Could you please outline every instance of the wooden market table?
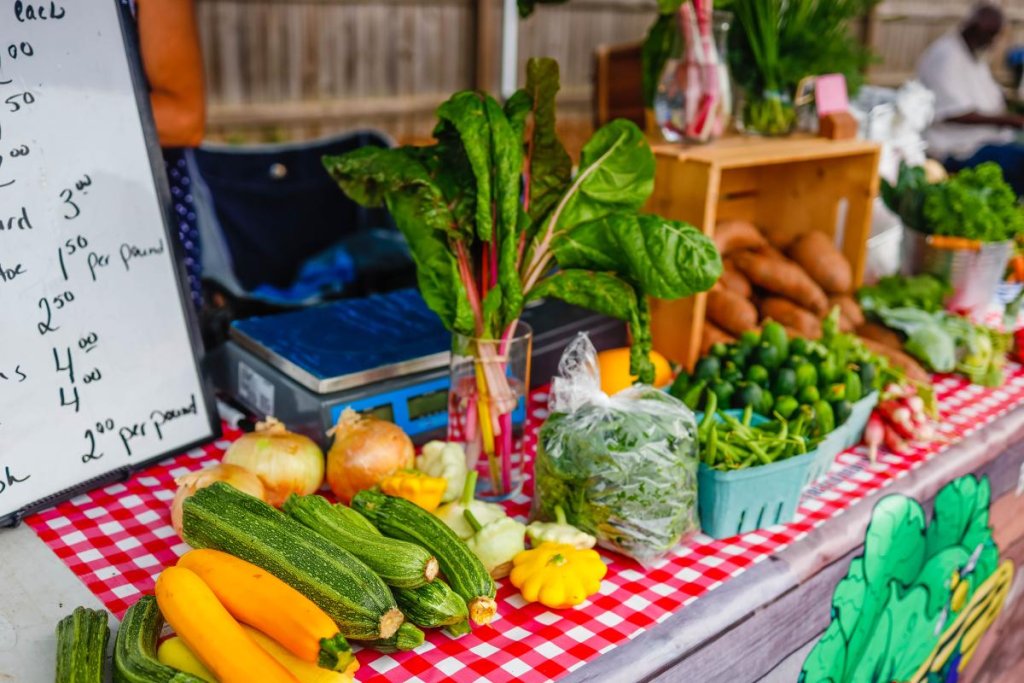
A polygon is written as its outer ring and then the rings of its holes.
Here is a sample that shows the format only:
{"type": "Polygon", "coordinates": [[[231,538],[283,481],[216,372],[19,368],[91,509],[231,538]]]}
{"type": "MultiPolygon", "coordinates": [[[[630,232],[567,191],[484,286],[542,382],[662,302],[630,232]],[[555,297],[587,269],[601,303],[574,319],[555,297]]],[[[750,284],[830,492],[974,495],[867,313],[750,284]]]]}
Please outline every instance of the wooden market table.
{"type": "MultiPolygon", "coordinates": [[[[862,449],[841,454],[827,479],[805,495],[797,522],[719,541],[700,536],[680,548],[668,562],[649,570],[606,554],[611,566],[602,595],[579,609],[556,613],[523,605],[507,587],[498,593],[502,617],[494,626],[455,642],[435,633],[423,648],[393,657],[364,652],[358,680],[461,680],[672,681],[795,681],[806,654],[828,623],[831,593],[859,551],[873,506],[883,496],[898,492],[927,503],[944,484],[965,473],[988,475],[992,491],[992,520],[1002,559],[1024,562],[1024,498],[1020,498],[1024,442],[1024,367],[1010,365],[1007,385],[995,391],[967,385],[960,378],[937,378],[937,388],[950,435],[965,437],[943,450],[916,450],[905,455],[883,453],[877,466],[869,466],[862,449]],[[564,647],[564,638],[577,643],[576,652],[564,647]]],[[[29,518],[21,528],[0,535],[0,680],[52,681],[53,625],[76,605],[105,606],[118,615],[142,593],[151,590],[153,576],[188,548],[174,537],[166,518],[176,475],[212,461],[227,444],[223,441],[157,465],[122,484],[114,484],[29,518]]],[[[976,681],[1023,681],[1024,600],[1011,598],[971,665],[976,681]]]]}

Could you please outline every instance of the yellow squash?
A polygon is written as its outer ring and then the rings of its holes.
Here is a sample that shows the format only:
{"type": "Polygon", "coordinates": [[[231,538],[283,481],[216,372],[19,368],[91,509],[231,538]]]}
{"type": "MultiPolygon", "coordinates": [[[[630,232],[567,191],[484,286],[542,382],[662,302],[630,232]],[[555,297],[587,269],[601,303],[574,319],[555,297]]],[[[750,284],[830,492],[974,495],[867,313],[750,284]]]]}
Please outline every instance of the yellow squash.
{"type": "Polygon", "coordinates": [[[432,512],[438,508],[447,488],[447,480],[442,477],[433,477],[415,470],[401,470],[383,479],[380,485],[381,491],[385,494],[402,498],[414,503],[428,512],[432,512]]]}
{"type": "Polygon", "coordinates": [[[197,574],[183,567],[174,566],[164,570],[156,581],[155,594],[161,613],[174,630],[221,683],[299,683],[297,679],[247,635],[241,626],[221,604],[215,595],[197,574]]]}
{"type": "Polygon", "coordinates": [[[188,647],[184,640],[175,635],[161,643],[157,651],[157,658],[160,663],[172,668],[195,676],[209,683],[217,683],[217,679],[213,675],[188,647]]]}
{"type": "Polygon", "coordinates": [[[521,552],[515,556],[510,577],[511,583],[520,590],[523,598],[528,602],[537,602],[554,609],[566,608],[581,604],[588,597],[598,592],[602,580],[608,569],[597,552],[591,549],[580,549],[568,544],[545,542],[535,548],[521,552]]]}
{"type": "MultiPolygon", "coordinates": [[[[358,663],[354,661],[346,672],[329,671],[299,659],[269,637],[250,627],[243,625],[243,629],[252,639],[272,656],[294,676],[301,683],[353,683],[354,679],[352,674],[358,669],[358,663]]],[[[180,638],[173,637],[162,643],[158,652],[159,661],[178,670],[193,674],[211,683],[217,683],[215,678],[202,664],[196,656],[180,638]]]]}
{"type": "Polygon", "coordinates": [[[268,636],[248,626],[242,626],[249,635],[302,683],[353,683],[354,679],[353,674],[360,666],[354,658],[347,669],[343,672],[324,669],[298,658],[268,636]]]}
{"type": "Polygon", "coordinates": [[[194,571],[209,587],[232,616],[268,635],[302,660],[333,670],[345,670],[354,659],[351,649],[334,622],[323,610],[301,593],[262,568],[223,552],[210,549],[188,551],[178,562],[178,566],[194,571]]]}

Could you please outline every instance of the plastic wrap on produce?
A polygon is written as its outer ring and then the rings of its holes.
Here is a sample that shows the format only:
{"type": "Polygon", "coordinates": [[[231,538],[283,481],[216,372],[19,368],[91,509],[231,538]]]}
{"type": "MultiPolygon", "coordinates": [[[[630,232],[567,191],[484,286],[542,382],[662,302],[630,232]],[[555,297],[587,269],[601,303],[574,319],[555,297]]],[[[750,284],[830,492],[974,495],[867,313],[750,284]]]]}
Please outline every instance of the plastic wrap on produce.
{"type": "Polygon", "coordinates": [[[535,519],[554,520],[556,506],[561,506],[569,523],[597,537],[599,545],[649,565],[665,555],[685,537],[699,529],[697,509],[697,472],[698,464],[695,416],[682,402],[650,386],[636,385],[610,397],[601,392],[595,349],[587,336],[581,332],[567,348],[559,365],[559,376],[552,381],[551,414],[541,429],[535,466],[535,490],[532,515],[535,519]]]}

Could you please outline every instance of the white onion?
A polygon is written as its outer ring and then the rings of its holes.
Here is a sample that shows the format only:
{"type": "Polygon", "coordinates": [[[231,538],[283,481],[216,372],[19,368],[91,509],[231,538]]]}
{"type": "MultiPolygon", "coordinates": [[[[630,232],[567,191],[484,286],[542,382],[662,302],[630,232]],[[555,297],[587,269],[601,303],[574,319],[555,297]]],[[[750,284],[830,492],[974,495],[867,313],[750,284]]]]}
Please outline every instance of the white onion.
{"type": "Polygon", "coordinates": [[[174,482],[179,485],[171,507],[172,526],[179,536],[182,536],[183,510],[184,501],[198,490],[209,486],[221,480],[243,492],[265,501],[265,490],[260,478],[253,473],[239,466],[230,464],[220,464],[178,477],[174,482]]]}
{"type": "Polygon", "coordinates": [[[307,495],[319,490],[324,478],[324,454],[314,441],[306,436],[288,431],[282,423],[269,416],[267,421],[258,423],[254,432],[243,435],[230,446],[223,458],[223,462],[240,466],[258,475],[266,490],[266,501],[278,508],[290,494],[307,495]]]}

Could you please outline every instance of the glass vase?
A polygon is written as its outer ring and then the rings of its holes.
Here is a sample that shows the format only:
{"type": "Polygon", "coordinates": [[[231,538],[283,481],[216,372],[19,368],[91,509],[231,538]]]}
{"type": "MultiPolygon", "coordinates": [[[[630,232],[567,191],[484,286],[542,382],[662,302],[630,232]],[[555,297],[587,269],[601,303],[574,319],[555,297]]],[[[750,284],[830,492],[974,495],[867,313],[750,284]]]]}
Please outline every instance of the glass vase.
{"type": "Polygon", "coordinates": [[[737,123],[738,130],[746,134],[764,136],[768,137],[789,135],[793,131],[796,121],[796,110],[791,96],[786,92],[778,90],[764,90],[755,95],[748,91],[741,93],[739,97],[741,116],[737,123]]]}
{"type": "Polygon", "coordinates": [[[528,395],[530,383],[530,361],[532,350],[532,330],[528,324],[519,322],[499,340],[473,338],[461,335],[454,335],[450,371],[449,406],[449,440],[464,443],[468,469],[478,471],[477,498],[490,501],[506,500],[518,494],[522,487],[524,459],[522,438],[528,412],[528,395]]]}
{"type": "Polygon", "coordinates": [[[721,136],[728,128],[733,106],[727,55],[728,34],[732,20],[731,12],[714,11],[705,28],[689,3],[684,3],[680,8],[671,50],[662,70],[654,100],[655,118],[664,138],[670,142],[706,143],[721,136]]]}

